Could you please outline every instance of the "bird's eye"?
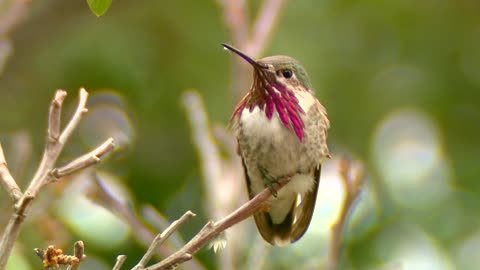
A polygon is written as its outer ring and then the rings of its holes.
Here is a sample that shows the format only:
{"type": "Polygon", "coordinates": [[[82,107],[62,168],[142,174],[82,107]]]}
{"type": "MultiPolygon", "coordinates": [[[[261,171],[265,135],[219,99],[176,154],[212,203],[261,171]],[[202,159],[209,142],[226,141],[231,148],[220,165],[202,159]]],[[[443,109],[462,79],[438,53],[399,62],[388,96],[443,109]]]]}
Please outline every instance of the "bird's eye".
{"type": "Polygon", "coordinates": [[[284,69],[283,71],[282,69],[282,73],[283,77],[288,79],[292,77],[293,75],[293,71],[290,69],[284,69]]]}

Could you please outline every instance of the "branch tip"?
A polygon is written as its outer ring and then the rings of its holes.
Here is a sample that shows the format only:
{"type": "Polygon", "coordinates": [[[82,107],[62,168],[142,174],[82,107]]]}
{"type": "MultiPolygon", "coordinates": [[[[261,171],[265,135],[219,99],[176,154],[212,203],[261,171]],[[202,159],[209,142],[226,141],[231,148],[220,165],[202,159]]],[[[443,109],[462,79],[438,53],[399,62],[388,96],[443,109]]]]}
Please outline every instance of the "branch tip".
{"type": "Polygon", "coordinates": [[[149,262],[158,246],[159,246],[175,232],[179,226],[183,223],[190,217],[192,217],[196,215],[191,211],[189,210],[183,214],[180,218],[171,223],[172,224],[160,234],[157,235],[152,242],[147,251],[142,258],[138,264],[133,268],[134,270],[139,269],[143,269],[148,262],[149,262]]]}
{"type": "Polygon", "coordinates": [[[118,256],[117,257],[116,262],[112,270],[120,270],[127,257],[126,255],[120,255],[118,256]]]}
{"type": "Polygon", "coordinates": [[[88,92],[83,88],[81,88],[79,94],[79,100],[77,108],[74,114],[60,136],[59,141],[61,144],[65,144],[68,139],[71,135],[76,127],[77,127],[82,116],[85,112],[85,108],[88,97],[88,92]]]}
{"type": "Polygon", "coordinates": [[[55,94],[54,99],[55,102],[59,102],[59,104],[62,104],[63,101],[67,95],[67,92],[65,90],[59,89],[58,89],[55,94]]]}

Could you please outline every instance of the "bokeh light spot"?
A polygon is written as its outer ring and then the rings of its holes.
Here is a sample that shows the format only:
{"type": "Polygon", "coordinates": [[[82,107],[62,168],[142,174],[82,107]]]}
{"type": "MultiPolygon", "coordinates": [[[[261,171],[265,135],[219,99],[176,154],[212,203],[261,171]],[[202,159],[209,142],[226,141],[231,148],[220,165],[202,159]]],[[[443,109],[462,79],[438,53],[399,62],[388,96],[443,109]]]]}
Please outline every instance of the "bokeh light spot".
{"type": "Polygon", "coordinates": [[[119,94],[112,90],[110,91],[95,92],[89,97],[88,112],[82,121],[80,127],[80,134],[87,144],[91,147],[95,147],[109,137],[113,137],[117,149],[130,146],[134,138],[135,132],[129,116],[127,113],[127,109],[124,100],[119,94]]]}
{"type": "Polygon", "coordinates": [[[401,269],[416,270],[449,270],[454,269],[453,265],[445,251],[440,246],[432,237],[415,226],[411,225],[398,224],[384,230],[379,236],[379,241],[376,250],[377,255],[383,260],[385,264],[401,265],[401,269]]]}
{"type": "MultiPolygon", "coordinates": [[[[81,174],[65,189],[57,210],[60,217],[64,219],[67,224],[80,236],[82,240],[87,241],[91,244],[106,249],[121,245],[129,235],[129,226],[112,213],[101,206],[93,202],[85,196],[85,192],[91,183],[90,174],[81,174]]],[[[118,182],[114,180],[112,175],[102,174],[98,177],[100,177],[105,185],[111,190],[118,190],[123,189],[118,182]]],[[[112,192],[118,196],[122,197],[128,192],[112,192]]]]}
{"type": "Polygon", "coordinates": [[[379,124],[373,136],[373,157],[382,178],[389,189],[395,201],[400,205],[410,208],[423,209],[434,204],[450,193],[449,183],[451,176],[450,164],[443,154],[439,131],[432,120],[423,112],[412,109],[402,109],[391,113],[379,124]]]}
{"type": "Polygon", "coordinates": [[[460,269],[467,270],[476,270],[480,264],[480,256],[477,254],[480,249],[480,231],[477,232],[463,240],[464,241],[459,241],[459,245],[456,248],[455,254],[456,260],[460,269]]]}

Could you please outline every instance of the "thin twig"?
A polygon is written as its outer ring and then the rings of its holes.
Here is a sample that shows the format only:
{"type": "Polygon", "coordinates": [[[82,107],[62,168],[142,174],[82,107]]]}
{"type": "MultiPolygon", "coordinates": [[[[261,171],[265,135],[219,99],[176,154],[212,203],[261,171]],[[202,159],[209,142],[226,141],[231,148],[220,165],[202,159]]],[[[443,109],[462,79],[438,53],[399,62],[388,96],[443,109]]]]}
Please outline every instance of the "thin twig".
{"type": "Polygon", "coordinates": [[[50,113],[48,130],[47,132],[49,136],[49,140],[53,143],[54,143],[59,139],[61,126],[61,112],[63,103],[65,98],[67,94],[66,92],[62,90],[58,90],[55,95],[50,107],[50,113]]]}
{"type": "MultiPolygon", "coordinates": [[[[259,193],[253,198],[225,217],[217,222],[210,221],[203,227],[201,231],[194,236],[186,245],[179,250],[162,261],[144,269],[147,270],[152,270],[171,269],[177,265],[190,259],[194,253],[196,253],[201,247],[205,245],[216,236],[230,227],[244,220],[252,215],[261,208],[268,198],[271,196],[272,192],[271,188],[267,188],[259,193]]],[[[275,186],[273,187],[277,192],[290,181],[290,177],[286,177],[279,180],[275,186]]]]}
{"type": "Polygon", "coordinates": [[[75,260],[71,262],[73,263],[66,269],[69,270],[78,270],[80,265],[81,261],[86,258],[86,255],[84,253],[84,245],[83,241],[76,241],[74,245],[74,256],[79,260],[75,260]]]}
{"type": "MultiPolygon", "coordinates": [[[[243,49],[245,44],[249,39],[249,31],[248,27],[249,21],[247,14],[247,0],[219,0],[223,8],[223,16],[225,24],[229,30],[232,42],[237,47],[243,49]]],[[[246,85],[246,80],[248,73],[245,63],[239,59],[235,58],[232,62],[233,78],[234,99],[240,98],[244,94],[243,91],[246,85]]]]}
{"type": "Polygon", "coordinates": [[[81,119],[83,114],[84,114],[89,110],[85,108],[88,97],[88,92],[83,88],[80,89],[79,97],[79,101],[77,109],[74,114],[70,122],[69,122],[60,136],[59,141],[60,144],[65,144],[68,139],[72,134],[75,129],[78,125],[81,119]]]}
{"type": "Polygon", "coordinates": [[[120,270],[127,257],[126,255],[120,255],[118,256],[117,257],[116,262],[112,270],[120,270]]]}
{"type": "Polygon", "coordinates": [[[67,164],[57,169],[57,168],[53,169],[50,174],[52,176],[49,181],[55,180],[65,176],[69,175],[86,168],[91,166],[99,162],[102,156],[110,151],[114,148],[114,143],[113,138],[109,138],[104,142],[92,151],[81,156],[67,164]]]}
{"type": "Polygon", "coordinates": [[[346,158],[341,158],[339,162],[339,172],[342,182],[345,194],[343,200],[341,209],[336,221],[331,228],[331,236],[329,248],[329,252],[327,270],[335,270],[339,269],[342,246],[342,235],[346,225],[350,213],[358,197],[365,178],[365,173],[363,167],[360,167],[353,171],[351,166],[351,162],[346,158]]]}
{"type": "Polygon", "coordinates": [[[233,38],[234,43],[239,44],[246,41],[248,38],[248,18],[247,13],[246,0],[220,0],[220,2],[223,7],[224,19],[227,26],[228,27],[233,38]]]}
{"type": "Polygon", "coordinates": [[[155,237],[147,251],[144,255],[140,261],[132,270],[140,270],[144,269],[146,265],[151,259],[154,254],[154,253],[158,246],[160,246],[166,239],[170,237],[171,234],[177,230],[178,226],[185,222],[189,217],[194,217],[195,215],[192,211],[188,211],[182,215],[179,219],[173,222],[172,223],[167,229],[160,234],[159,234],[155,237]]]}
{"type": "Polygon", "coordinates": [[[256,57],[263,51],[266,46],[267,42],[270,38],[277,21],[285,3],[285,0],[268,0],[264,1],[258,16],[254,23],[251,37],[245,48],[246,52],[256,57]]]}
{"type": "MultiPolygon", "coordinates": [[[[146,221],[158,231],[164,231],[170,224],[167,218],[166,218],[156,209],[150,205],[143,205],[140,209],[140,213],[143,218],[146,221]]],[[[178,231],[175,231],[169,238],[169,243],[175,250],[181,248],[187,242],[183,239],[178,231]]]]}
{"type": "Polygon", "coordinates": [[[197,148],[197,152],[200,156],[200,161],[202,165],[203,178],[205,186],[207,205],[207,212],[215,219],[219,218],[225,214],[220,212],[218,205],[224,205],[224,202],[218,202],[218,194],[225,191],[225,190],[221,184],[224,180],[222,178],[222,168],[220,155],[213,137],[210,131],[210,126],[208,122],[207,116],[203,102],[200,96],[196,91],[189,91],[185,92],[182,98],[184,107],[186,109],[192,130],[194,144],[197,148]]]}
{"type": "Polygon", "coordinates": [[[53,169],[55,163],[63,148],[63,144],[58,143],[60,135],[59,130],[61,119],[61,109],[65,98],[67,94],[64,90],[57,90],[54,98],[52,101],[50,108],[49,119],[47,133],[47,137],[48,139],[41,162],[36,172],[27,189],[30,194],[35,197],[39,190],[46,180],[49,172],[53,169]]]}
{"type": "Polygon", "coordinates": [[[12,198],[14,205],[23,195],[19,187],[10,172],[8,168],[1,143],[0,144],[0,180],[3,186],[8,193],[11,198],[12,198]]]}

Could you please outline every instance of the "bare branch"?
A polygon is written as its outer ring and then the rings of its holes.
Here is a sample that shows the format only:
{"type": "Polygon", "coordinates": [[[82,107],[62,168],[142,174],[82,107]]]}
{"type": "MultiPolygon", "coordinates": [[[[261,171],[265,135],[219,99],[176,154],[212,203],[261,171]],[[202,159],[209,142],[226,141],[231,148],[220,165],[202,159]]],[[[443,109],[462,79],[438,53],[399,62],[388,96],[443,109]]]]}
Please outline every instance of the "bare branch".
{"type": "Polygon", "coordinates": [[[52,177],[48,180],[57,179],[69,175],[86,168],[91,166],[99,162],[102,156],[110,151],[114,148],[113,138],[109,138],[99,146],[92,151],[77,158],[66,165],[58,169],[54,169],[50,172],[52,177]]]}
{"type": "MultiPolygon", "coordinates": [[[[190,259],[192,255],[198,251],[201,247],[205,245],[216,236],[230,227],[244,220],[252,215],[261,208],[266,201],[272,194],[272,190],[268,188],[259,193],[253,198],[225,217],[217,222],[209,221],[200,232],[195,235],[186,245],[176,252],[168,257],[164,260],[144,269],[148,270],[172,269],[171,268],[190,259]]],[[[273,188],[277,192],[290,181],[291,177],[286,177],[279,180],[273,188]]]]}
{"type": "Polygon", "coordinates": [[[327,269],[330,270],[335,270],[339,269],[339,265],[342,246],[342,234],[345,228],[350,213],[360,193],[361,187],[365,179],[365,174],[364,169],[361,165],[357,170],[352,170],[351,162],[346,158],[344,157],[339,160],[339,172],[342,182],[345,194],[343,200],[341,209],[336,221],[331,228],[331,236],[329,248],[329,253],[327,269]]]}
{"type": "Polygon", "coordinates": [[[8,168],[1,143],[0,144],[0,180],[3,186],[13,201],[13,203],[16,203],[23,195],[19,187],[10,172],[8,168]]]}
{"type": "MultiPolygon", "coordinates": [[[[243,49],[245,44],[249,41],[249,31],[248,27],[249,21],[247,14],[247,0],[219,0],[222,6],[224,22],[228,29],[233,43],[237,47],[243,49]]],[[[233,75],[233,92],[235,98],[240,98],[246,85],[247,69],[245,63],[239,59],[235,58],[232,63],[233,75]]]]}
{"type": "MultiPolygon", "coordinates": [[[[170,224],[167,218],[166,218],[156,209],[150,205],[142,205],[140,212],[142,217],[151,225],[158,231],[164,231],[170,224]]],[[[183,239],[178,231],[175,231],[169,238],[169,244],[173,247],[171,248],[177,249],[181,247],[187,242],[183,239]]]]}
{"type": "Polygon", "coordinates": [[[48,138],[41,162],[36,172],[27,189],[30,194],[35,197],[41,186],[47,181],[48,173],[52,170],[55,163],[63,148],[63,144],[59,143],[59,138],[62,136],[57,132],[59,132],[61,119],[61,108],[67,93],[62,90],[57,90],[53,100],[50,107],[48,127],[47,132],[48,138]]]}
{"type": "Polygon", "coordinates": [[[185,222],[188,218],[196,216],[196,214],[190,211],[190,210],[185,213],[177,220],[173,222],[172,223],[169,227],[160,234],[160,238],[158,239],[158,243],[155,244],[160,245],[174,233],[181,224],[185,222]]]}
{"type": "Polygon", "coordinates": [[[72,260],[70,266],[66,269],[69,270],[78,270],[81,262],[83,260],[87,257],[86,256],[84,253],[84,245],[83,241],[76,241],[74,245],[74,256],[79,260],[72,260]]]}
{"type": "Polygon", "coordinates": [[[78,125],[81,119],[83,114],[89,111],[85,108],[88,96],[88,92],[83,88],[80,89],[79,97],[79,101],[77,109],[72,118],[65,128],[61,135],[60,136],[59,141],[61,145],[65,144],[69,137],[70,137],[74,130],[78,125]]]}
{"type": "Polygon", "coordinates": [[[193,212],[189,211],[186,212],[186,213],[182,215],[182,217],[175,221],[163,232],[155,237],[147,251],[144,255],[140,261],[132,270],[140,270],[144,269],[146,265],[151,259],[154,254],[154,253],[158,246],[159,246],[168,238],[169,238],[172,233],[177,230],[178,226],[182,224],[184,222],[190,217],[196,216],[193,212]]]}
{"type": "Polygon", "coordinates": [[[58,140],[60,136],[61,118],[61,109],[65,98],[67,94],[66,91],[62,90],[57,90],[57,91],[54,98],[51,103],[49,116],[49,122],[48,133],[47,131],[49,138],[49,145],[51,145],[55,144],[58,140]]]}
{"type": "Polygon", "coordinates": [[[220,2],[223,7],[224,19],[226,24],[229,29],[230,33],[233,38],[234,43],[238,46],[242,43],[248,40],[248,20],[247,13],[246,0],[220,0],[220,2]]]}
{"type": "Polygon", "coordinates": [[[264,49],[270,37],[278,19],[282,9],[285,3],[285,0],[268,0],[263,2],[263,5],[255,22],[253,26],[253,30],[252,35],[245,49],[248,53],[254,56],[258,56],[264,49]]]}
{"type": "Polygon", "coordinates": [[[120,270],[127,257],[126,255],[121,255],[117,256],[116,264],[114,266],[112,270],[120,270]]]}
{"type": "Polygon", "coordinates": [[[82,115],[86,110],[85,106],[88,94],[83,87],[80,91],[80,98],[77,110],[71,120],[67,125],[64,131],[60,134],[61,110],[63,102],[66,96],[66,92],[62,90],[57,90],[50,107],[48,126],[48,138],[41,162],[27,189],[23,195],[18,201],[15,206],[14,212],[9,220],[5,230],[2,235],[0,242],[0,270],[5,269],[7,261],[13,249],[14,244],[19,234],[21,227],[30,207],[32,202],[41,188],[51,177],[50,173],[67,140],[78,124],[82,115]]]}
{"type": "MultiPolygon", "coordinates": [[[[218,213],[218,195],[224,190],[220,183],[223,181],[222,176],[221,158],[210,130],[206,112],[201,98],[196,91],[187,91],[183,96],[183,104],[188,114],[192,131],[194,144],[197,148],[197,152],[200,156],[200,161],[202,165],[203,179],[205,184],[205,188],[207,204],[207,212],[211,214],[215,219],[221,217],[224,213],[218,213]]],[[[221,201],[219,205],[224,205],[221,201]]]]}
{"type": "Polygon", "coordinates": [[[21,219],[22,221],[26,216],[27,212],[27,208],[34,199],[36,197],[27,190],[24,194],[21,199],[15,206],[15,211],[14,215],[17,216],[17,219],[21,219]]]}

